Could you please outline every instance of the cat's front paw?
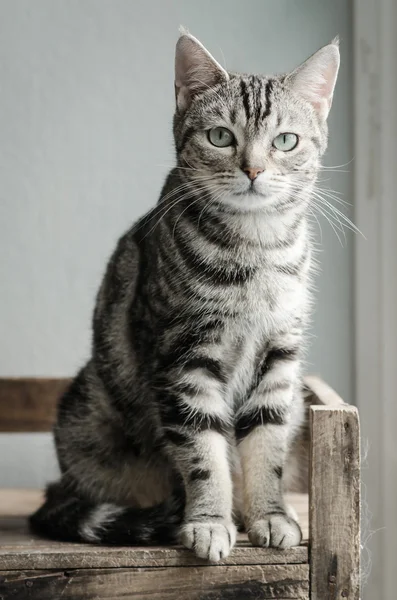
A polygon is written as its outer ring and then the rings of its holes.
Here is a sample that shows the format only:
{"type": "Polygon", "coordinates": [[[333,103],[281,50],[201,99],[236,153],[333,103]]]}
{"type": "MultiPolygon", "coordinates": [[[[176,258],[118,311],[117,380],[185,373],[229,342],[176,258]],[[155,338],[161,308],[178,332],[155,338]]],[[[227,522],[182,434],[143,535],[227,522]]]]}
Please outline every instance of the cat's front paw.
{"type": "Polygon", "coordinates": [[[253,546],[269,547],[284,549],[301,544],[302,534],[300,527],[296,521],[284,513],[267,514],[261,519],[254,522],[248,529],[248,536],[253,546]]]}
{"type": "Polygon", "coordinates": [[[187,522],[182,526],[180,534],[181,543],[188,548],[193,550],[198,557],[208,560],[212,562],[217,562],[227,557],[235,543],[236,539],[236,526],[231,522],[187,522]]]}

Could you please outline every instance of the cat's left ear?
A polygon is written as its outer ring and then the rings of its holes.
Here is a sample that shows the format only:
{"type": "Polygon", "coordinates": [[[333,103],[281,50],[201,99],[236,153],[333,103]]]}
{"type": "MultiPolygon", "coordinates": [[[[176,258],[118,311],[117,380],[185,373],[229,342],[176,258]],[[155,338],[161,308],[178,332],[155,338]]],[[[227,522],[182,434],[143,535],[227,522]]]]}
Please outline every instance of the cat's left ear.
{"type": "Polygon", "coordinates": [[[183,112],[189,105],[194,95],[209,88],[222,81],[227,81],[229,77],[228,73],[217,62],[198,40],[182,29],[181,34],[176,46],[175,63],[175,89],[177,108],[183,112]]]}
{"type": "Polygon", "coordinates": [[[338,73],[340,61],[339,46],[339,41],[336,37],[331,43],[320,49],[290,74],[287,76],[286,81],[291,85],[292,89],[311,103],[322,121],[326,120],[331,107],[334,89],[338,73]]]}

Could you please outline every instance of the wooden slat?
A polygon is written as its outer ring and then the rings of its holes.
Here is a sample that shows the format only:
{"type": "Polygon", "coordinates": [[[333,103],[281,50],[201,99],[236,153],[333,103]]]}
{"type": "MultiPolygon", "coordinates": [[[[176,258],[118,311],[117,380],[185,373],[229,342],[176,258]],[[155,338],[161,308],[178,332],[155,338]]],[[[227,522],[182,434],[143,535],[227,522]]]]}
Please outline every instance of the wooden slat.
{"type": "MultiPolygon", "coordinates": [[[[33,539],[25,533],[19,544],[14,542],[9,544],[10,536],[7,527],[10,523],[6,524],[0,522],[1,535],[6,536],[0,547],[0,572],[5,569],[10,570],[39,569],[59,569],[127,567],[143,568],[150,567],[181,567],[208,566],[208,561],[197,558],[192,552],[178,546],[168,547],[110,547],[85,544],[77,544],[33,539]]],[[[263,548],[255,548],[251,546],[245,535],[241,535],[238,543],[228,558],[222,561],[222,565],[263,565],[308,564],[308,548],[306,544],[285,551],[263,548]]],[[[18,528],[21,523],[10,522],[14,531],[15,524],[18,528]]]]}
{"type": "Polygon", "coordinates": [[[0,378],[0,432],[43,432],[50,431],[55,420],[57,400],[64,391],[69,383],[69,379],[10,378],[0,378]]]}
{"type": "MultiPolygon", "coordinates": [[[[38,507],[42,498],[42,492],[38,490],[0,490],[0,525],[0,569],[6,570],[41,569],[98,568],[123,567],[155,567],[202,566],[209,563],[195,557],[193,553],[181,547],[109,547],[87,544],[75,544],[48,540],[34,536],[28,530],[26,516],[38,507]]],[[[245,535],[240,535],[238,544],[231,554],[222,564],[231,565],[299,564],[308,562],[308,548],[306,543],[298,547],[284,551],[262,548],[253,548],[245,535]]],[[[297,511],[305,538],[307,539],[308,530],[308,495],[288,495],[287,500],[297,511]]]]}
{"type": "Polygon", "coordinates": [[[358,412],[355,407],[344,405],[337,408],[314,406],[310,409],[312,435],[310,477],[310,547],[311,583],[311,600],[359,600],[360,596],[360,449],[358,412]]]}
{"type": "Polygon", "coordinates": [[[146,597],[155,600],[241,600],[249,599],[308,600],[309,578],[309,565],[265,566],[211,566],[191,568],[178,567],[171,569],[156,568],[146,569],[112,569],[41,572],[34,571],[16,572],[2,572],[0,576],[0,595],[5,598],[40,600],[52,600],[60,598],[64,600],[86,600],[90,598],[97,600],[141,600],[146,597]]]}

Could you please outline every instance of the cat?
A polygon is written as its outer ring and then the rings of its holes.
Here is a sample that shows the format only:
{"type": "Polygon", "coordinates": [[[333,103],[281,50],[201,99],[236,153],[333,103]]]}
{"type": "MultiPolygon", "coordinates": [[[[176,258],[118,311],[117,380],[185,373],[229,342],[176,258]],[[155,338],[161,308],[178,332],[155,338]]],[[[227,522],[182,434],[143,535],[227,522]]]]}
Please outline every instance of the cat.
{"type": "Polygon", "coordinates": [[[52,538],[80,542],[128,545],[182,543],[199,557],[216,562],[228,556],[236,540],[236,523],[240,518],[253,545],[284,549],[301,543],[301,528],[283,500],[288,453],[302,421],[302,362],[311,303],[311,234],[308,222],[312,190],[327,143],[327,121],[339,66],[338,40],[332,41],[289,74],[269,77],[228,73],[194,36],[183,30],[176,46],[175,73],[176,108],[173,126],[177,163],[168,175],[158,204],[121,238],[108,264],[94,310],[92,355],[60,400],[54,432],[61,479],[48,486],[45,503],[29,520],[33,531],[52,538]]]}

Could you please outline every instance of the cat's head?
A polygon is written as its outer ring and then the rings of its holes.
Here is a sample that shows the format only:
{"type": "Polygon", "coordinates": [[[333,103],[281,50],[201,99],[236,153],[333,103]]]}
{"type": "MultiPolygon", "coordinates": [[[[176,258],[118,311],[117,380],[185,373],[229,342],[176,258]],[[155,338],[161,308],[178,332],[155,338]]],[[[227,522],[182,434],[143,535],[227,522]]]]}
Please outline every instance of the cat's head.
{"type": "Polygon", "coordinates": [[[275,210],[293,197],[307,193],[315,179],[327,142],[327,117],[330,109],[339,66],[339,49],[337,40],[319,50],[305,62],[289,74],[269,77],[260,75],[245,75],[228,73],[192,35],[183,32],[176,45],[175,74],[176,110],[174,121],[174,132],[179,168],[183,177],[213,200],[231,205],[243,211],[261,209],[275,210]]]}

